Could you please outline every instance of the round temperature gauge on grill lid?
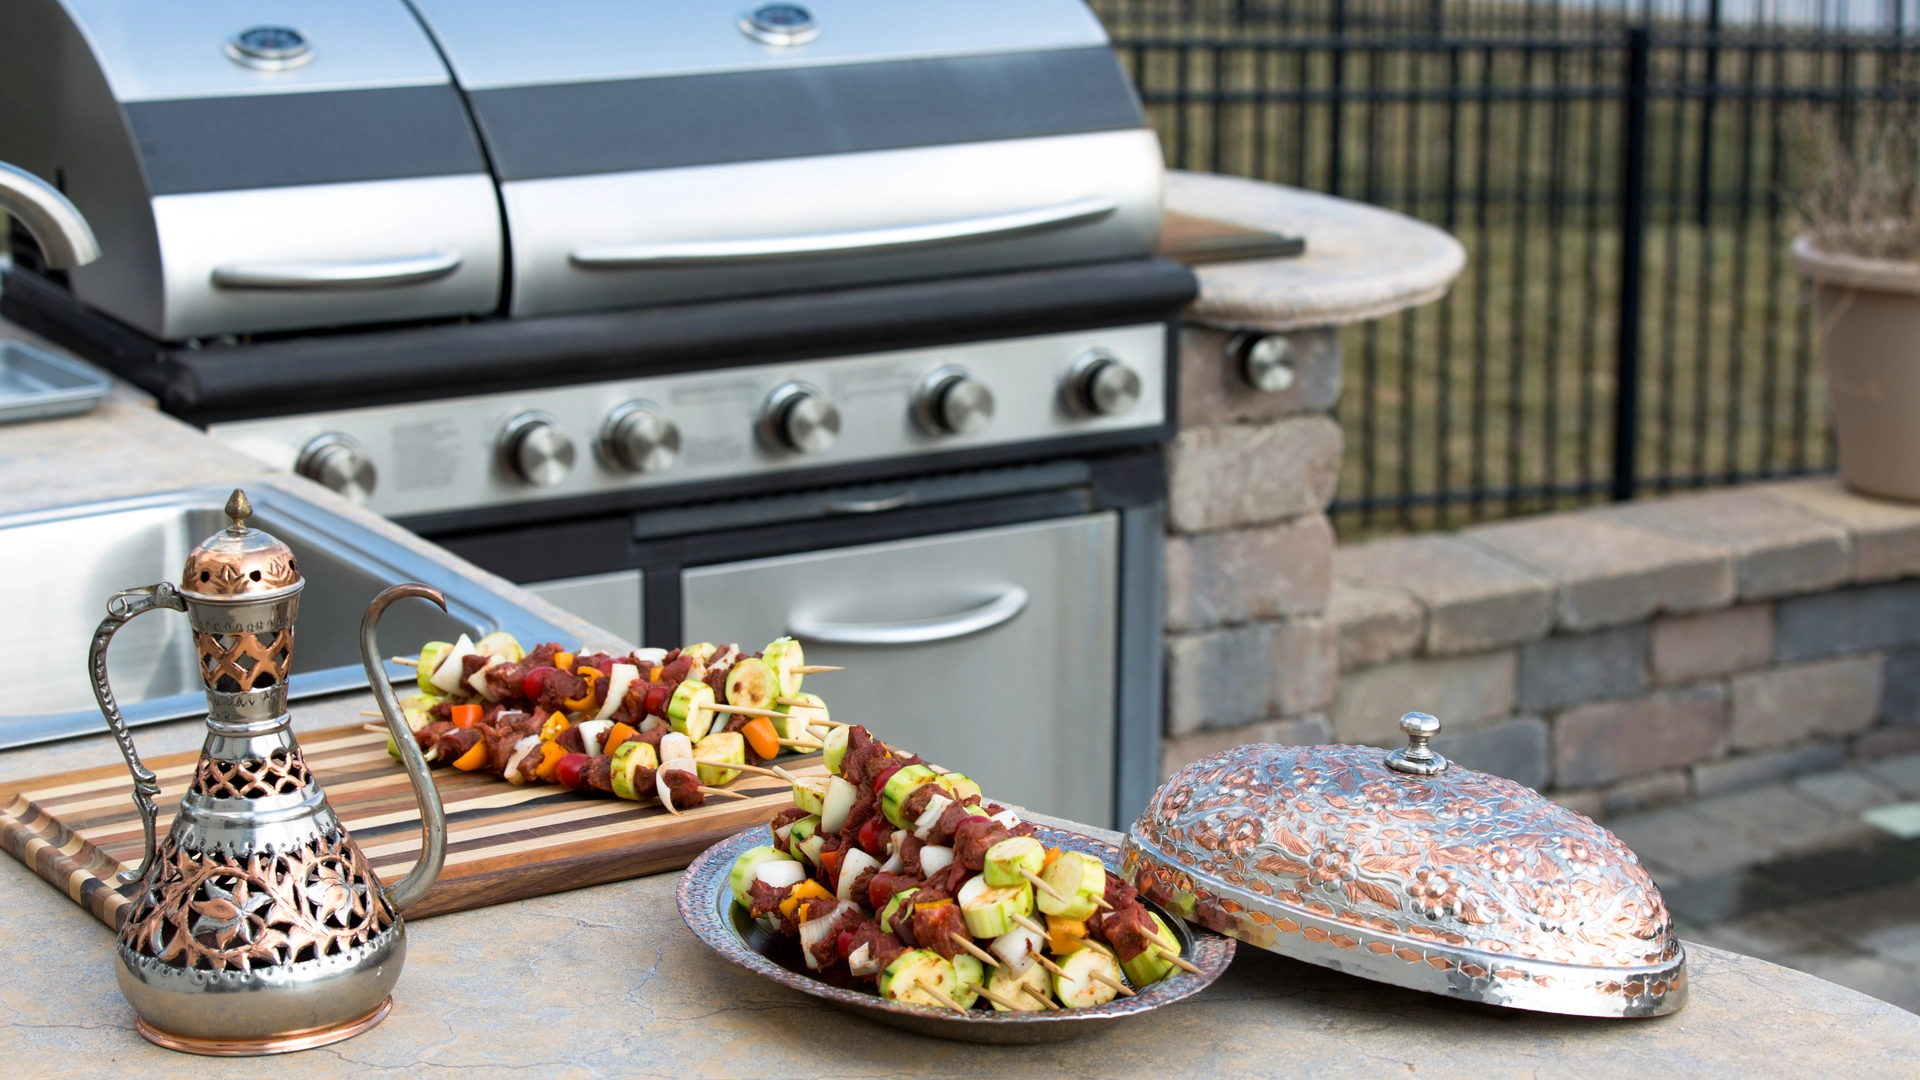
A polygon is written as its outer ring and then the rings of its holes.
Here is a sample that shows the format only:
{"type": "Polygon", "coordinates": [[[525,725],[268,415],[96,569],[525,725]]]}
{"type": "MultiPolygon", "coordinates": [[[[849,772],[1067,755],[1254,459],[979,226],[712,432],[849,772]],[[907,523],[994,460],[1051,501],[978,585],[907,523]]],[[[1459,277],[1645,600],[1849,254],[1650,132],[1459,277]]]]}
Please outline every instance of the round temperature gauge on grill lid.
{"type": "Polygon", "coordinates": [[[742,32],[757,41],[774,46],[793,46],[808,43],[819,36],[820,28],[809,9],[799,4],[782,2],[764,3],[739,16],[738,24],[742,32]]]}
{"type": "Polygon", "coordinates": [[[234,35],[225,45],[226,54],[237,63],[263,71],[279,71],[301,66],[314,59],[311,44],[301,31],[292,27],[276,25],[261,25],[247,28],[234,35]]]}
{"type": "Polygon", "coordinates": [[[1452,765],[1425,744],[1440,727],[1434,717],[1412,712],[1401,720],[1411,745],[1391,752],[1371,747],[1248,745],[1215,754],[1178,770],[1154,795],[1123,844],[1125,874],[1145,895],[1186,918],[1258,947],[1374,980],[1463,999],[1530,1010],[1605,1017],[1662,1015],[1680,1009],[1686,998],[1685,955],[1660,894],[1639,859],[1606,829],[1512,781],[1452,765]]]}

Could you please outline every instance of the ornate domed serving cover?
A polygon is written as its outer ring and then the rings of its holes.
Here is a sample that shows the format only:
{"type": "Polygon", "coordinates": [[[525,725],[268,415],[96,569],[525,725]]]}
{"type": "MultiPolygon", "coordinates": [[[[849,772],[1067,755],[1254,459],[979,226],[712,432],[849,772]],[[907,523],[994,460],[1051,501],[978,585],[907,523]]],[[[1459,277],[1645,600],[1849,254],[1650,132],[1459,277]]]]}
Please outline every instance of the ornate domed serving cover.
{"type": "Polygon", "coordinates": [[[1413,744],[1390,752],[1368,747],[1251,745],[1216,754],[1183,768],[1158,790],[1124,841],[1125,874],[1155,902],[1203,925],[1274,952],[1388,983],[1509,1007],[1591,1016],[1656,1016],[1680,1009],[1686,997],[1685,956],[1660,894],[1636,856],[1598,824],[1512,781],[1452,766],[1424,745],[1440,724],[1416,712],[1401,720],[1413,744]]]}

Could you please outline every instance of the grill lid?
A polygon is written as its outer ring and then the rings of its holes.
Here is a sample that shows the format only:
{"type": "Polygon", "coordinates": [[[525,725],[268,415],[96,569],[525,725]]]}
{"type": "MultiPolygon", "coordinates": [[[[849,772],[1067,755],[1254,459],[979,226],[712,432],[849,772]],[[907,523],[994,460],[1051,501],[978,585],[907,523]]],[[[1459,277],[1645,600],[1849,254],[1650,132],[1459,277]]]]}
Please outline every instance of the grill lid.
{"type": "Polygon", "coordinates": [[[1213,755],[1181,769],[1158,790],[1124,841],[1125,873],[1144,894],[1190,920],[1271,951],[1375,980],[1490,1004],[1548,1012],[1611,1017],[1662,1015],[1682,1008],[1686,995],[1685,955],[1659,892],[1637,857],[1606,829],[1512,781],[1453,766],[1425,745],[1440,723],[1428,714],[1409,713],[1400,721],[1410,746],[1389,752],[1370,747],[1249,745],[1213,755]]]}

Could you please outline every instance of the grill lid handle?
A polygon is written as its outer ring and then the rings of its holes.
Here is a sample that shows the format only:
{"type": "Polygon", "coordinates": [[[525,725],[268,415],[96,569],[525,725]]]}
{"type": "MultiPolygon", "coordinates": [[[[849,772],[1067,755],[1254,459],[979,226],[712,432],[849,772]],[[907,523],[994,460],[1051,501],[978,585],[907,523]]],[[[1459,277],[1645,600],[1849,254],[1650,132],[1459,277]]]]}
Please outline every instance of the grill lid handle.
{"type": "Polygon", "coordinates": [[[1051,206],[938,222],[811,234],[655,243],[592,245],[575,250],[569,258],[575,265],[587,269],[663,268],[877,253],[998,238],[1071,226],[1103,219],[1118,210],[1118,203],[1107,197],[1089,197],[1051,206]]]}
{"type": "Polygon", "coordinates": [[[391,258],[326,261],[293,261],[226,264],[215,268],[210,275],[214,284],[222,288],[292,290],[389,287],[433,281],[451,275],[462,263],[462,256],[456,252],[436,251],[418,255],[391,258]]]}

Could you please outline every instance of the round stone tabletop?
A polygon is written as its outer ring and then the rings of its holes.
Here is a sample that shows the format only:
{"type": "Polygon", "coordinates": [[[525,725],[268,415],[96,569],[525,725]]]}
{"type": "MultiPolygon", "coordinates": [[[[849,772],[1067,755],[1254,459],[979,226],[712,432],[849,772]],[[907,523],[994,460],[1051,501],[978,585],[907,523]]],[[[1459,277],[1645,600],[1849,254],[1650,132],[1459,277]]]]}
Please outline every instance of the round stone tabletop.
{"type": "Polygon", "coordinates": [[[1371,320],[1440,298],[1467,264],[1464,247],[1447,232],[1390,210],[1290,187],[1235,177],[1172,171],[1166,177],[1165,207],[1170,211],[1305,238],[1306,253],[1295,257],[1206,264],[1195,267],[1201,294],[1186,310],[1185,319],[1198,325],[1282,331],[1371,320]]]}

